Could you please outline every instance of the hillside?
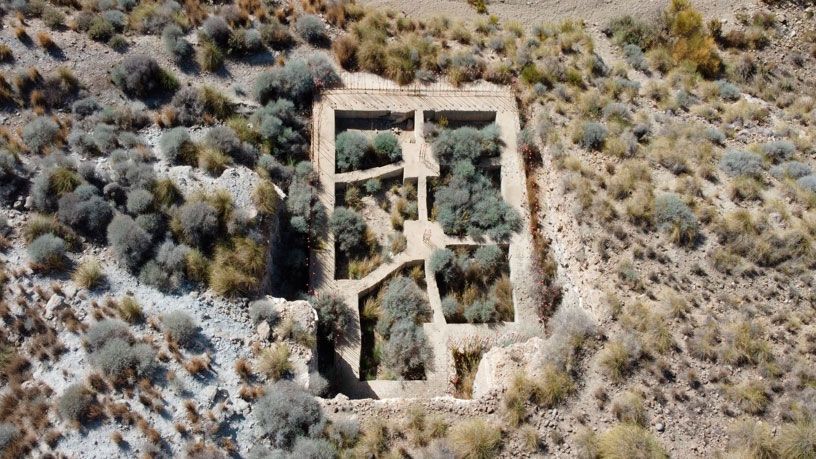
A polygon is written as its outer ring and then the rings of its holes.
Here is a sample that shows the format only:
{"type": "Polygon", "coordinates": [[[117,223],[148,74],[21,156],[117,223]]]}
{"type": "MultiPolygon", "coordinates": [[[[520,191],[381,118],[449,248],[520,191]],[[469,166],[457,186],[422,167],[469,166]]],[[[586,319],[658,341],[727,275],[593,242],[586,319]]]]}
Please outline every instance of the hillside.
{"type": "Polygon", "coordinates": [[[814,269],[816,265],[816,129],[814,7],[806,2],[501,1],[251,0],[218,3],[123,0],[17,0],[0,9],[0,457],[401,457],[464,458],[516,457],[647,458],[680,457],[803,458],[816,456],[814,269]]]}

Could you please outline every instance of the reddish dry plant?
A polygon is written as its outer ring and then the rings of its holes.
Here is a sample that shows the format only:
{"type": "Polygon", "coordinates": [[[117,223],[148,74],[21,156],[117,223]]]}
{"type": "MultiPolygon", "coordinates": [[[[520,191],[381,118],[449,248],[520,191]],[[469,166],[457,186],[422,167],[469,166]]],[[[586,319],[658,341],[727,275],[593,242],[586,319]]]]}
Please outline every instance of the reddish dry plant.
{"type": "Polygon", "coordinates": [[[186,425],[181,422],[176,422],[174,425],[175,430],[183,437],[186,437],[188,434],[188,430],[186,426],[186,425]]]}
{"type": "Polygon", "coordinates": [[[27,40],[28,39],[28,35],[24,26],[20,25],[21,26],[16,27],[14,31],[15,36],[18,40],[23,41],[27,40]]]}
{"type": "Polygon", "coordinates": [[[251,385],[243,384],[239,390],[239,397],[246,401],[253,401],[265,395],[265,391],[261,385],[251,385]]]}
{"type": "Polygon", "coordinates": [[[199,415],[198,414],[196,405],[194,401],[190,399],[186,399],[184,403],[185,412],[188,419],[191,423],[197,423],[199,419],[199,415]]]}
{"type": "Polygon", "coordinates": [[[243,358],[239,358],[236,362],[235,366],[235,370],[239,377],[244,381],[249,380],[252,376],[252,369],[251,365],[247,360],[243,358]]]}
{"type": "Polygon", "coordinates": [[[184,364],[185,370],[192,375],[196,375],[210,370],[210,364],[208,360],[204,358],[198,357],[194,357],[184,364]]]}
{"type": "Polygon", "coordinates": [[[122,444],[124,440],[123,435],[117,430],[112,433],[110,438],[113,443],[118,446],[122,446],[122,444]]]}

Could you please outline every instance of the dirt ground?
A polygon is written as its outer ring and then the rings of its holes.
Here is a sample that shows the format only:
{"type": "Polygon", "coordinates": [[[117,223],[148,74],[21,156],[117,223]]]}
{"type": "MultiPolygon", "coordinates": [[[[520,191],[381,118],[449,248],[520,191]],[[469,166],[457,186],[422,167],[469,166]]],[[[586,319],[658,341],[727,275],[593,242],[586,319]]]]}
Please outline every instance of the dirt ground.
{"type": "MultiPolygon", "coordinates": [[[[518,21],[528,28],[536,24],[561,21],[568,19],[582,19],[591,25],[602,25],[612,18],[624,12],[639,17],[652,17],[665,9],[671,0],[491,0],[487,0],[488,14],[497,16],[501,21],[518,21]]],[[[391,8],[403,12],[410,17],[426,19],[438,15],[444,15],[454,19],[474,19],[480,16],[466,0],[412,0],[408,2],[397,0],[359,0],[360,4],[380,8],[391,8]]],[[[701,11],[706,18],[717,17],[729,20],[740,8],[735,2],[726,0],[695,1],[695,7],[701,11]]],[[[737,2],[743,8],[751,8],[760,3],[755,0],[737,2]]]]}

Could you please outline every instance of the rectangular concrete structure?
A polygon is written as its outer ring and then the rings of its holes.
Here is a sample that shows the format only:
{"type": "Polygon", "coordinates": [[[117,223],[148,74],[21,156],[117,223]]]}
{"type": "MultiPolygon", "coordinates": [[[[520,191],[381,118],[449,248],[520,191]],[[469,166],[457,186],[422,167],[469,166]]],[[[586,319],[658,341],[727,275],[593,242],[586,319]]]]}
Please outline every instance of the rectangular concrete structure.
{"type": "Polygon", "coordinates": [[[319,198],[331,216],[335,205],[335,189],[351,183],[358,184],[372,178],[400,177],[417,181],[418,219],[405,221],[404,232],[407,239],[407,249],[388,260],[364,278],[357,280],[335,279],[334,241],[327,230],[319,233],[325,235],[325,242],[311,253],[311,288],[318,292],[331,292],[345,299],[356,315],[352,327],[338,346],[335,363],[340,391],[351,398],[430,397],[450,394],[452,389],[453,367],[448,346],[451,341],[474,336],[498,336],[521,333],[538,320],[535,305],[531,303],[531,293],[518,286],[530,284],[515,280],[530,278],[532,241],[529,232],[529,213],[526,207],[526,184],[522,159],[517,147],[519,120],[514,94],[509,89],[486,83],[465,88],[455,88],[443,83],[405,87],[368,75],[344,74],[344,89],[325,91],[313,106],[312,161],[319,180],[319,198]],[[445,235],[438,223],[429,221],[427,178],[439,176],[440,168],[424,138],[423,128],[426,116],[441,116],[463,122],[495,122],[499,127],[503,148],[499,158],[487,162],[484,167],[501,167],[501,193],[504,201],[518,210],[522,221],[520,231],[501,245],[507,245],[516,319],[512,322],[492,324],[447,324],[442,313],[439,291],[426,266],[427,291],[433,314],[432,320],[422,326],[434,352],[434,362],[422,381],[360,381],[361,338],[358,303],[365,294],[375,289],[398,269],[418,263],[425,264],[434,250],[448,246],[492,244],[490,240],[476,240],[445,235]],[[361,118],[398,115],[413,113],[413,140],[402,137],[403,160],[398,163],[367,170],[335,173],[335,140],[337,120],[347,117],[361,118]]]}

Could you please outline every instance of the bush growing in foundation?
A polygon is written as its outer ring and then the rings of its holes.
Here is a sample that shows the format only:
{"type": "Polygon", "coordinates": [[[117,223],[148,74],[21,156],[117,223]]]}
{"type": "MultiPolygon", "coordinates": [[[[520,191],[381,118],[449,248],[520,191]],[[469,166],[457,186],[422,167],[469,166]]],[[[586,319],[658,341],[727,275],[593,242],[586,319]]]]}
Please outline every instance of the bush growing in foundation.
{"type": "Polygon", "coordinates": [[[497,240],[505,239],[518,229],[520,222],[518,212],[504,202],[488,178],[476,171],[472,164],[461,161],[454,166],[448,183],[436,189],[434,203],[437,210],[437,220],[447,234],[460,235],[466,234],[475,237],[481,237],[484,233],[497,240]]]}
{"type": "Polygon", "coordinates": [[[445,283],[452,284],[461,276],[461,271],[456,262],[456,255],[451,249],[438,249],[433,252],[429,261],[429,271],[435,275],[440,275],[445,283]]]}
{"type": "Polygon", "coordinates": [[[432,351],[422,328],[410,319],[402,319],[395,322],[389,331],[389,337],[383,351],[383,363],[388,369],[400,378],[406,377],[410,378],[423,376],[425,371],[432,360],[432,351]]]}
{"type": "Polygon", "coordinates": [[[373,145],[374,152],[379,156],[388,158],[391,161],[398,161],[402,159],[402,151],[397,137],[393,134],[389,132],[384,132],[379,134],[374,138],[373,145]]]}
{"type": "Polygon", "coordinates": [[[500,152],[500,143],[498,126],[493,124],[480,130],[469,127],[464,127],[453,130],[447,129],[440,131],[432,146],[436,158],[442,163],[453,163],[463,160],[472,161],[486,157],[497,156],[500,152]]]}
{"type": "Polygon", "coordinates": [[[331,341],[335,341],[346,332],[353,319],[353,313],[347,304],[340,298],[331,294],[321,294],[311,301],[318,315],[318,325],[320,335],[325,337],[331,341]]]}
{"type": "Polygon", "coordinates": [[[369,143],[363,134],[355,131],[344,131],[337,136],[335,144],[336,148],[336,164],[338,171],[349,171],[361,168],[364,158],[370,147],[369,143]]]}
{"type": "Polygon", "coordinates": [[[42,271],[58,270],[65,267],[68,261],[66,255],[67,249],[67,245],[64,240],[51,234],[43,234],[34,240],[29,246],[27,250],[33,268],[42,271]]]}
{"type": "Polygon", "coordinates": [[[366,225],[363,219],[356,212],[344,207],[337,207],[329,220],[329,228],[335,236],[335,243],[338,249],[348,255],[363,246],[365,235],[366,225]]]}
{"type": "Polygon", "coordinates": [[[733,177],[742,176],[758,177],[762,173],[763,167],[762,160],[758,154],[743,151],[729,151],[723,155],[719,163],[720,168],[728,175],[733,177]]]}
{"type": "Polygon", "coordinates": [[[671,239],[675,242],[682,245],[689,245],[693,244],[696,238],[698,225],[697,218],[690,208],[675,194],[664,194],[654,199],[654,212],[655,222],[661,230],[669,233],[671,239]]]}
{"type": "Polygon", "coordinates": [[[188,346],[192,343],[198,332],[198,326],[192,316],[183,311],[174,311],[162,317],[162,327],[164,332],[169,335],[182,346],[188,346]]]}
{"type": "Polygon", "coordinates": [[[107,239],[120,263],[124,264],[128,269],[133,270],[137,269],[151,249],[151,236],[129,216],[121,214],[114,217],[107,228],[107,239]]]}
{"type": "Polygon", "coordinates": [[[416,323],[429,319],[431,312],[427,300],[418,285],[408,277],[395,277],[389,283],[381,302],[381,315],[376,328],[382,335],[387,336],[389,331],[396,322],[405,321],[416,323]]]}
{"type": "Polygon", "coordinates": [[[35,118],[24,126],[22,133],[22,140],[29,150],[35,153],[42,153],[44,149],[56,143],[59,139],[60,127],[53,119],[45,116],[40,116],[35,118]]]}
{"type": "Polygon", "coordinates": [[[290,381],[277,381],[268,388],[267,394],[256,403],[253,411],[263,434],[269,438],[275,446],[285,448],[291,446],[297,437],[306,436],[314,438],[321,434],[325,426],[326,422],[319,404],[312,396],[290,381]]]}

